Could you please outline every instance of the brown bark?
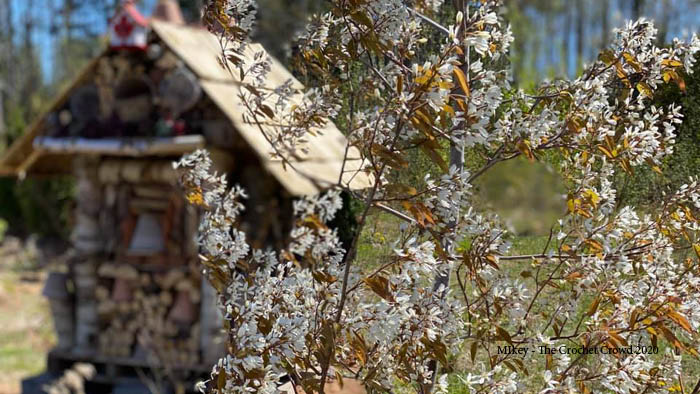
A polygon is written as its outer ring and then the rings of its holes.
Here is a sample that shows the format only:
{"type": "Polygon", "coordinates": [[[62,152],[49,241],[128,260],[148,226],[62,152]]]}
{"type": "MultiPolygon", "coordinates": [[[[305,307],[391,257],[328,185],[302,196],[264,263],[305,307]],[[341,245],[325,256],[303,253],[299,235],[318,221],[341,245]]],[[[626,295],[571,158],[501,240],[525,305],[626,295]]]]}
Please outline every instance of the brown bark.
{"type": "Polygon", "coordinates": [[[601,47],[606,47],[609,43],[610,26],[609,15],[609,0],[601,0],[601,28],[602,32],[601,39],[601,47]]]}
{"type": "Polygon", "coordinates": [[[585,55],[585,31],[586,11],[584,7],[584,1],[578,0],[576,3],[577,16],[576,25],[576,65],[577,69],[582,66],[585,55]]]}
{"type": "Polygon", "coordinates": [[[666,39],[670,26],[671,14],[672,8],[669,0],[663,0],[661,8],[662,8],[662,14],[658,20],[658,24],[657,45],[660,46],[664,45],[666,43],[666,39]]]}

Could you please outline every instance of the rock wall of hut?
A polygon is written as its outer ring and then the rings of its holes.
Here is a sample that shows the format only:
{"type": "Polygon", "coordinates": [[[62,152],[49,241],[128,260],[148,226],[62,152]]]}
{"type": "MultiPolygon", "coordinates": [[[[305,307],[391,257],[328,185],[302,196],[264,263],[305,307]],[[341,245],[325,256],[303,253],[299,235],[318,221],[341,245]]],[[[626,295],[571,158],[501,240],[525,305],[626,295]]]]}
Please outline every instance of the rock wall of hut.
{"type": "Polygon", "coordinates": [[[73,297],[50,288],[63,285],[57,278],[47,284],[47,295],[51,301],[59,341],[58,350],[85,357],[126,359],[149,365],[191,366],[214,363],[223,352],[223,341],[220,337],[221,317],[216,306],[215,295],[202,275],[197,256],[196,234],[198,223],[198,212],[184,201],[170,160],[104,159],[81,157],[74,160],[77,189],[76,221],[73,233],[74,254],[68,275],[63,275],[74,288],[73,297]]]}

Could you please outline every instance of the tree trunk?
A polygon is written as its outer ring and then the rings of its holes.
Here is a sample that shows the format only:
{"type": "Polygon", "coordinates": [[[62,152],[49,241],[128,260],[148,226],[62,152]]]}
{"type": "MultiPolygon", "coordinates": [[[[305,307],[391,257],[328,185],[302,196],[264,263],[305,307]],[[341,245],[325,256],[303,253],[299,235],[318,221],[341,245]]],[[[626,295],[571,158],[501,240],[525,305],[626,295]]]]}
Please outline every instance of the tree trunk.
{"type": "Polygon", "coordinates": [[[633,0],[632,5],[632,19],[635,20],[639,19],[641,17],[644,10],[645,0],[633,0]]]}
{"type": "Polygon", "coordinates": [[[561,67],[563,71],[562,75],[566,76],[570,76],[572,71],[570,67],[572,63],[570,62],[571,48],[572,43],[570,31],[573,17],[571,9],[566,6],[563,11],[565,13],[563,31],[564,35],[561,47],[561,67]]]}
{"type": "Polygon", "coordinates": [[[5,114],[4,103],[4,99],[3,101],[4,96],[5,86],[2,80],[0,80],[0,153],[4,150],[7,144],[6,129],[4,112],[5,114]]]}
{"type": "Polygon", "coordinates": [[[601,0],[601,16],[600,14],[601,22],[601,28],[602,32],[601,37],[601,48],[606,48],[609,44],[610,25],[609,16],[609,0],[601,0]]]}
{"type": "Polygon", "coordinates": [[[583,0],[577,0],[576,5],[577,15],[578,17],[576,21],[576,63],[577,73],[583,64],[585,55],[585,27],[586,13],[583,0]]]}
{"type": "Polygon", "coordinates": [[[661,16],[658,21],[657,46],[663,46],[666,42],[666,37],[669,31],[672,8],[669,0],[663,0],[661,8],[662,8],[662,12],[661,16]]]}

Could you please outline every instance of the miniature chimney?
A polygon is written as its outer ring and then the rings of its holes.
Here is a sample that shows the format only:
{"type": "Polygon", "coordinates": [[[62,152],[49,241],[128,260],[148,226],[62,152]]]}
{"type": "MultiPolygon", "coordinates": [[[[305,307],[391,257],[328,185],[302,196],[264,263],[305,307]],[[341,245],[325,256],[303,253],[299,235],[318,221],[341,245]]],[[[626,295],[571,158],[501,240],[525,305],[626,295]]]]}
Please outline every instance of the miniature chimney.
{"type": "Polygon", "coordinates": [[[153,12],[152,17],[154,19],[171,23],[184,25],[185,21],[181,10],[177,0],[159,0],[153,12]]]}

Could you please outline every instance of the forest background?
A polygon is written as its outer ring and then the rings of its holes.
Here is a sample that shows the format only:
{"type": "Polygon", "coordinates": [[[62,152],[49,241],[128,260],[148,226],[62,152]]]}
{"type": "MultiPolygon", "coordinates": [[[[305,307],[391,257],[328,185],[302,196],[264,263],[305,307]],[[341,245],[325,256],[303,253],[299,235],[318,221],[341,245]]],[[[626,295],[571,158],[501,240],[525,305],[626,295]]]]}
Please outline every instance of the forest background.
{"type": "MultiPolygon", "coordinates": [[[[105,44],[106,24],[120,0],[1,0],[0,5],[0,155],[41,112],[55,96],[105,44]]],[[[613,28],[621,26],[626,20],[646,17],[654,20],[659,31],[659,44],[666,43],[674,37],[685,36],[697,31],[700,24],[700,0],[509,0],[504,10],[516,36],[511,56],[513,77],[517,86],[530,90],[544,80],[564,76],[573,76],[609,42],[613,28]]],[[[485,203],[496,209],[519,234],[535,235],[548,230],[549,221],[561,213],[556,177],[544,165],[527,166],[517,161],[505,165],[480,184],[485,203]],[[521,200],[516,208],[509,203],[515,195],[521,200]]],[[[69,179],[18,179],[0,178],[0,239],[5,231],[23,237],[34,234],[65,239],[68,235],[73,189],[69,179]]],[[[323,0],[262,0],[260,4],[257,40],[284,63],[292,52],[291,33],[303,27],[308,14],[323,11],[323,0]]],[[[682,139],[680,149],[674,160],[682,162],[669,176],[679,181],[698,171],[697,156],[689,152],[698,141],[698,132],[689,131],[682,139]]],[[[652,201],[658,185],[650,184],[644,174],[637,174],[624,188],[623,198],[641,205],[652,201]]],[[[178,0],[188,22],[196,23],[204,0],[178,0]]],[[[140,0],[137,5],[145,12],[152,9],[157,0],[140,0]]],[[[680,99],[676,92],[671,92],[660,100],[680,99]]],[[[700,91],[690,91],[690,96],[700,95],[700,91]]],[[[699,129],[689,124],[686,129],[699,129]]]]}
{"type": "MultiPolygon", "coordinates": [[[[121,0],[0,0],[0,155],[12,143],[55,97],[106,44],[107,21],[121,0]]],[[[66,243],[71,225],[74,187],[70,179],[0,178],[0,321],[13,321],[0,330],[0,393],[13,392],[19,378],[42,371],[43,353],[53,342],[48,315],[39,295],[40,281],[30,284],[16,280],[38,271],[45,262],[29,240],[46,239],[66,243]],[[9,243],[7,239],[20,240],[22,247],[9,243]],[[12,379],[11,389],[2,380],[12,379]]],[[[516,38],[510,57],[515,85],[530,91],[544,81],[564,76],[573,77],[612,40],[612,29],[623,25],[627,20],[645,17],[654,20],[659,31],[659,44],[700,31],[700,0],[507,0],[503,11],[511,24],[516,38]]],[[[541,251],[552,223],[566,211],[562,185],[547,159],[534,164],[516,160],[504,162],[480,180],[477,186],[481,208],[495,209],[519,238],[514,243],[515,252],[541,251]]],[[[680,92],[677,87],[668,88],[655,97],[658,104],[674,102],[682,105],[686,120],[680,131],[676,151],[664,164],[661,179],[639,170],[631,177],[619,178],[620,204],[632,204],[642,208],[656,200],[665,184],[678,186],[691,175],[700,175],[700,69],[693,76],[686,78],[686,92],[680,92]]],[[[260,18],[256,39],[285,64],[293,51],[292,33],[303,27],[308,15],[323,11],[324,0],[258,0],[260,18]]],[[[369,264],[391,251],[386,241],[397,226],[391,217],[376,214],[362,236],[357,258],[369,264]]],[[[188,22],[197,23],[203,0],[179,0],[188,22]]],[[[140,0],[137,6],[147,15],[158,0],[140,0]]],[[[413,163],[420,177],[422,163],[413,163]]]]}

